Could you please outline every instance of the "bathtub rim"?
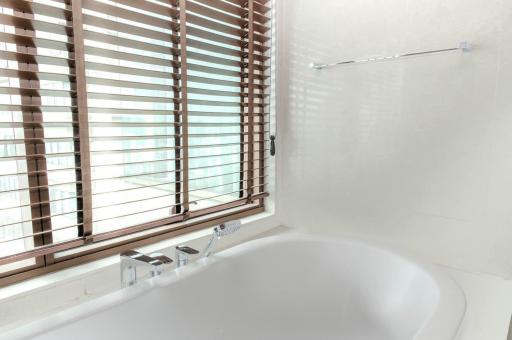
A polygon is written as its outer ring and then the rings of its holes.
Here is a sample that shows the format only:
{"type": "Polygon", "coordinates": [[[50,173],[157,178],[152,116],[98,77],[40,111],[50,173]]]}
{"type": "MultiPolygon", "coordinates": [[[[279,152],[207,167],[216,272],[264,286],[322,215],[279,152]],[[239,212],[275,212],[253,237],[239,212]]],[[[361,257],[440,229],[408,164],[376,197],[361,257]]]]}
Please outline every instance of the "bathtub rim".
{"type": "Polygon", "coordinates": [[[245,242],[216,254],[213,258],[206,259],[207,263],[220,260],[241,254],[250,252],[251,250],[256,249],[262,244],[263,246],[275,243],[290,241],[314,241],[335,244],[350,244],[371,249],[385,253],[390,256],[396,257],[402,260],[428,275],[437,286],[439,291],[439,302],[434,312],[424,322],[412,340],[456,340],[466,315],[467,305],[466,295],[460,285],[451,277],[437,266],[421,260],[414,256],[404,250],[399,250],[388,245],[384,245],[374,242],[346,237],[328,237],[321,235],[306,233],[298,231],[292,231],[287,233],[269,236],[262,238],[245,242]],[[445,333],[450,332],[450,334],[440,334],[440,329],[445,333]],[[244,247],[237,247],[240,245],[244,245],[244,247]]]}

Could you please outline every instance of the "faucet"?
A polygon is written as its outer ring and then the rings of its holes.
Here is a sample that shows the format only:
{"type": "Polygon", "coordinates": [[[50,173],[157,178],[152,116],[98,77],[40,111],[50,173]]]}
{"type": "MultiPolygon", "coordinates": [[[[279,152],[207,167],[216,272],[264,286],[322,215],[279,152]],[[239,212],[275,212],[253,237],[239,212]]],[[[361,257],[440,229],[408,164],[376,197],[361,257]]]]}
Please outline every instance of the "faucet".
{"type": "Polygon", "coordinates": [[[242,224],[240,220],[235,220],[231,221],[218,225],[220,226],[214,228],[213,234],[206,247],[204,251],[204,257],[209,257],[212,253],[218,239],[222,238],[221,237],[229,235],[239,230],[242,224]]]}
{"type": "Polygon", "coordinates": [[[148,267],[150,272],[151,277],[153,277],[161,275],[166,265],[170,264],[174,261],[161,253],[155,253],[150,255],[146,255],[133,250],[129,250],[120,254],[121,278],[121,283],[122,287],[126,287],[134,285],[137,281],[137,267],[142,267],[140,266],[148,267]]]}
{"type": "Polygon", "coordinates": [[[187,265],[189,261],[189,255],[194,255],[200,253],[197,250],[187,246],[176,246],[176,250],[175,250],[177,265],[178,268],[187,265]]]}

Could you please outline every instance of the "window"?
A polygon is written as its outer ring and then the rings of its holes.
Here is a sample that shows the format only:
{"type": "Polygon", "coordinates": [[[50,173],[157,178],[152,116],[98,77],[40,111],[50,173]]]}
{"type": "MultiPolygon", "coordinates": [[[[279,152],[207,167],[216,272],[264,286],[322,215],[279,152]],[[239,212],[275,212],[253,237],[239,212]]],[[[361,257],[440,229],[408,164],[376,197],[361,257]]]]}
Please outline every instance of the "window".
{"type": "Polygon", "coordinates": [[[270,0],[6,0],[0,7],[0,285],[111,254],[117,251],[230,219],[257,213],[264,210],[269,103],[270,33],[270,0]]]}

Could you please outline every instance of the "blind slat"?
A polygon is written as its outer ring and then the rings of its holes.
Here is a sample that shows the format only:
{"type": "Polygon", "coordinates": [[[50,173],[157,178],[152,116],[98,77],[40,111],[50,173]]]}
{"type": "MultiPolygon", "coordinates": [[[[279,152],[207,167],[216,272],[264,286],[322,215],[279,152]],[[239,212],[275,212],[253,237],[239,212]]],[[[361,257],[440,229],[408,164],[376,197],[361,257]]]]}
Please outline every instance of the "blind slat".
{"type": "MultiPolygon", "coordinates": [[[[270,7],[267,6],[268,1],[262,1],[260,2],[254,2],[254,7],[257,12],[264,14],[270,12],[270,7]]],[[[247,0],[225,0],[226,2],[234,4],[240,6],[242,6],[247,3],[247,0]]]]}
{"type": "Polygon", "coordinates": [[[173,7],[178,6],[177,1],[161,1],[160,5],[152,2],[146,1],[138,1],[135,3],[131,0],[116,0],[116,3],[123,5],[132,7],[154,14],[172,17],[177,18],[179,15],[179,11],[173,7]]]}
{"type": "Polygon", "coordinates": [[[163,30],[168,30],[175,31],[180,26],[178,26],[170,20],[148,15],[111,4],[98,1],[94,0],[82,0],[83,8],[92,11],[119,18],[133,22],[143,23],[146,25],[157,27],[163,30]]]}
{"type": "Polygon", "coordinates": [[[171,85],[166,85],[151,83],[147,83],[128,80],[123,80],[104,78],[92,77],[88,76],[87,79],[88,84],[100,85],[107,86],[115,87],[136,89],[143,90],[166,91],[178,91],[181,89],[177,86],[171,85]]]}
{"type": "Polygon", "coordinates": [[[96,71],[100,71],[125,75],[132,75],[136,76],[157,78],[164,79],[168,79],[179,78],[179,73],[175,73],[162,71],[151,70],[139,68],[130,67],[126,66],[121,66],[91,62],[90,61],[85,63],[88,70],[96,71]]]}
{"type": "Polygon", "coordinates": [[[31,80],[35,81],[42,80],[54,81],[67,82],[71,83],[75,81],[74,75],[75,74],[71,72],[66,74],[62,73],[54,73],[34,71],[27,70],[11,69],[0,68],[0,76],[3,77],[18,78],[24,80],[31,80]]]}
{"type": "Polygon", "coordinates": [[[35,35],[27,33],[12,33],[0,32],[0,41],[7,43],[19,45],[25,47],[30,47],[37,48],[35,47],[50,49],[67,52],[73,49],[73,44],[71,39],[66,39],[69,41],[60,41],[52,39],[36,37],[35,35]]]}
{"type": "Polygon", "coordinates": [[[11,87],[0,87],[0,94],[17,95],[27,96],[33,98],[41,96],[65,97],[74,95],[77,92],[73,90],[58,90],[35,88],[11,87]]]}
{"type": "MultiPolygon", "coordinates": [[[[70,6],[66,4],[62,7],[58,7],[38,2],[33,2],[30,0],[1,0],[1,7],[9,8],[15,11],[26,13],[32,13],[46,16],[66,19],[70,19],[72,15],[70,6]]],[[[60,2],[64,4],[64,1],[60,1],[60,2]]]]}
{"type": "MultiPolygon", "coordinates": [[[[195,0],[198,2],[207,6],[215,8],[239,17],[244,17],[245,19],[248,15],[248,10],[243,7],[244,3],[237,3],[233,4],[228,1],[216,0],[195,0]]],[[[269,18],[257,13],[254,13],[255,20],[263,24],[267,23],[269,20],[269,18]]],[[[261,6],[257,9],[263,9],[261,6]]]]}
{"type": "MultiPolygon", "coordinates": [[[[42,31],[55,34],[64,35],[72,35],[72,27],[68,25],[62,25],[46,21],[31,19],[16,14],[10,15],[0,13],[0,24],[12,26],[16,28],[25,29],[31,31],[35,30],[38,31],[42,31]]],[[[0,2],[0,6],[2,5],[0,2]]]]}
{"type": "MultiPolygon", "coordinates": [[[[218,7],[211,3],[216,2],[221,3],[223,2],[211,0],[197,0],[199,1],[209,3],[215,8],[205,6],[195,2],[189,2],[187,6],[187,10],[200,15],[206,17],[225,23],[238,27],[243,27],[248,24],[248,20],[244,18],[238,18],[234,16],[221,12],[223,6],[225,5],[221,5],[222,7],[218,7]]],[[[265,25],[254,23],[254,30],[262,34],[265,34],[269,28],[265,25]]]]}
{"type": "Polygon", "coordinates": [[[67,57],[57,57],[42,55],[35,53],[26,52],[18,51],[10,51],[0,50],[0,58],[11,61],[16,61],[22,63],[32,64],[33,63],[51,65],[55,66],[72,67],[74,63],[74,59],[67,57]]]}
{"type": "MultiPolygon", "coordinates": [[[[206,28],[211,30],[230,35],[237,37],[241,37],[245,35],[246,31],[237,27],[232,27],[234,26],[224,24],[224,23],[212,20],[199,15],[195,15],[194,13],[189,13],[191,14],[187,14],[188,22],[189,23],[202,28],[206,28]]],[[[262,44],[266,43],[269,39],[266,35],[257,33],[255,31],[255,40],[262,44]]]]}
{"type": "MultiPolygon", "coordinates": [[[[145,42],[121,37],[108,34],[91,31],[85,31],[84,38],[97,42],[113,45],[125,47],[133,49],[138,49],[144,51],[149,51],[162,54],[172,54],[173,51],[171,47],[168,47],[153,43],[145,42]]],[[[175,41],[178,38],[174,36],[169,36],[169,42],[175,41]]]]}
{"type": "Polygon", "coordinates": [[[114,31],[146,38],[156,40],[168,42],[170,38],[169,39],[169,34],[156,29],[152,29],[144,27],[140,27],[120,22],[107,19],[92,15],[84,14],[84,23],[89,25],[108,30],[114,31]]]}
{"type": "MultiPolygon", "coordinates": [[[[195,48],[214,53],[221,54],[228,56],[235,57],[241,57],[247,54],[247,52],[242,52],[237,49],[229,48],[205,42],[190,38],[188,41],[191,47],[195,48]]],[[[262,55],[255,55],[255,60],[262,62],[264,62],[270,58],[270,57],[262,55]]]]}

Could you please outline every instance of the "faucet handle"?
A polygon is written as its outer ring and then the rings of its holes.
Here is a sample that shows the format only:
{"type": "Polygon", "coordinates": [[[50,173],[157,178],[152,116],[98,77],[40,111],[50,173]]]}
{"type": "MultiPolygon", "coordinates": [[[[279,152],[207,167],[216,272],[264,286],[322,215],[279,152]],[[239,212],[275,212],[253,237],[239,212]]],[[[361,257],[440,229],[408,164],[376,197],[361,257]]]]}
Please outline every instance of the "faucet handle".
{"type": "Polygon", "coordinates": [[[153,253],[148,256],[153,259],[153,263],[154,263],[153,267],[150,272],[152,277],[158,276],[162,274],[167,267],[173,262],[173,260],[161,253],[153,253]]]}
{"type": "Polygon", "coordinates": [[[188,246],[182,246],[184,245],[180,246],[176,246],[176,253],[177,267],[179,267],[186,266],[188,263],[188,259],[189,255],[199,254],[199,251],[195,249],[188,246]]]}
{"type": "Polygon", "coordinates": [[[140,252],[133,250],[126,250],[128,251],[121,252],[120,255],[121,257],[125,257],[132,258],[142,255],[140,252]]]}
{"type": "Polygon", "coordinates": [[[155,258],[153,259],[158,260],[160,261],[165,265],[173,263],[173,260],[170,258],[161,253],[154,253],[150,254],[150,257],[155,258]]]}
{"type": "Polygon", "coordinates": [[[123,252],[120,254],[121,258],[126,258],[134,260],[152,265],[158,265],[162,264],[159,260],[151,256],[149,256],[134,250],[130,250],[123,252]]]}
{"type": "Polygon", "coordinates": [[[176,246],[176,250],[187,254],[190,255],[194,255],[199,253],[199,251],[195,249],[188,246],[185,246],[181,245],[183,246],[176,246]]]}

